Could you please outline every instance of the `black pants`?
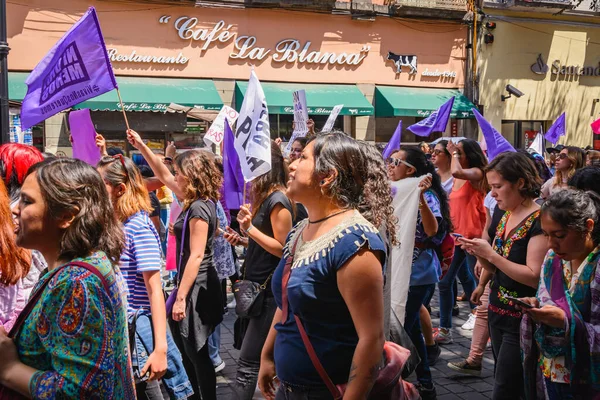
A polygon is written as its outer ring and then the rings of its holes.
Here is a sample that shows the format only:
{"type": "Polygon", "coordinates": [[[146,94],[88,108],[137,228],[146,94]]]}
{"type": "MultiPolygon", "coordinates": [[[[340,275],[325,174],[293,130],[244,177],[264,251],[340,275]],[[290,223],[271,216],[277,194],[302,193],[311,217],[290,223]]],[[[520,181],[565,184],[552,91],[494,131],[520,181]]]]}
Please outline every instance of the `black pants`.
{"type": "Polygon", "coordinates": [[[251,400],[254,394],[257,383],[262,349],[268,335],[276,309],[275,299],[271,296],[264,299],[262,311],[259,316],[250,319],[248,325],[242,344],[238,365],[236,380],[234,387],[235,399],[242,400],[251,400]]]}
{"type": "Polygon", "coordinates": [[[495,380],[492,398],[494,400],[516,400],[524,398],[524,376],[521,360],[519,331],[515,332],[498,325],[490,323],[489,328],[493,353],[495,361],[495,380]]]}

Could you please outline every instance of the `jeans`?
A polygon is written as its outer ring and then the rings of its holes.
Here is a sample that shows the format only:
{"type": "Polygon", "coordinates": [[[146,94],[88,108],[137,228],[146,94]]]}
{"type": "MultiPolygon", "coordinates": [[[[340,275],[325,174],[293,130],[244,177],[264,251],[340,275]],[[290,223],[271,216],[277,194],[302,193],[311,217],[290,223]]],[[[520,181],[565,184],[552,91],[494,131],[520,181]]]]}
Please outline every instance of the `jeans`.
{"type": "Polygon", "coordinates": [[[494,386],[492,397],[493,400],[499,400],[503,399],[510,400],[517,400],[524,397],[524,373],[521,362],[520,343],[520,336],[519,332],[508,331],[502,327],[490,324],[490,333],[493,353],[495,361],[494,386]]]}
{"type": "Polygon", "coordinates": [[[325,388],[307,388],[296,386],[289,385],[282,382],[277,391],[276,394],[275,400],[331,400],[333,397],[329,390],[325,388]]]}
{"type": "MultiPolygon", "coordinates": [[[[452,310],[457,293],[454,293],[453,286],[454,279],[458,276],[463,285],[466,295],[470,298],[475,288],[475,281],[471,273],[472,268],[476,261],[475,257],[468,254],[458,246],[456,246],[454,256],[446,275],[439,283],[440,305],[440,327],[448,329],[452,328],[452,310]]],[[[474,307],[471,303],[472,309],[474,307]]]]}
{"type": "Polygon", "coordinates": [[[416,369],[417,380],[426,387],[430,387],[433,384],[430,369],[428,364],[426,346],[421,332],[420,317],[420,309],[435,290],[435,284],[410,286],[406,305],[404,327],[410,337],[418,352],[421,361],[416,369]]]}
{"type": "MultiPolygon", "coordinates": [[[[193,389],[183,364],[182,356],[169,330],[167,328],[167,371],[163,377],[162,381],[172,399],[185,399],[193,394],[193,389]]],[[[139,311],[139,315],[136,324],[136,351],[132,355],[132,361],[134,365],[139,365],[141,369],[145,364],[154,347],[152,325],[149,315],[146,311],[139,311]]],[[[144,389],[147,395],[149,390],[155,390],[153,385],[146,385],[144,389]]],[[[160,385],[155,385],[159,393],[160,391],[160,385]]]]}
{"type": "Polygon", "coordinates": [[[262,310],[259,316],[250,319],[243,341],[239,358],[236,380],[234,387],[235,400],[251,400],[254,394],[257,383],[262,349],[268,335],[276,309],[275,299],[272,297],[265,297],[262,310]]]}
{"type": "Polygon", "coordinates": [[[211,335],[208,340],[209,352],[210,357],[212,362],[215,367],[221,364],[222,360],[219,353],[220,348],[221,336],[221,324],[219,324],[211,335]]]}
{"type": "Polygon", "coordinates": [[[163,256],[167,254],[167,244],[168,230],[169,222],[170,208],[168,207],[164,207],[166,208],[161,207],[160,212],[160,218],[162,225],[165,229],[164,235],[161,235],[161,247],[163,252],[163,256]]]}
{"type": "Polygon", "coordinates": [[[545,380],[546,390],[549,400],[573,400],[574,398],[571,385],[570,384],[558,383],[553,382],[548,378],[544,378],[545,380]]]}
{"type": "Polygon", "coordinates": [[[138,400],[164,400],[163,394],[161,388],[160,381],[155,380],[153,381],[147,381],[136,384],[136,394],[138,400]]]}

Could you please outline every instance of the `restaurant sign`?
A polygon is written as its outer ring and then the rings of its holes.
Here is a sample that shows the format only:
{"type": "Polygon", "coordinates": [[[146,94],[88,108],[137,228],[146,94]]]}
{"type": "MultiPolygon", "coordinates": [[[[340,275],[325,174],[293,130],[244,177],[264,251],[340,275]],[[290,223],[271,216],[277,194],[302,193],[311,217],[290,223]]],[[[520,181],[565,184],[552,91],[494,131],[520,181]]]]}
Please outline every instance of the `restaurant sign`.
{"type": "Polygon", "coordinates": [[[303,42],[293,38],[282,39],[272,48],[258,46],[258,40],[255,36],[239,35],[231,31],[234,25],[227,24],[223,19],[211,27],[197,27],[198,21],[196,17],[183,16],[173,20],[168,14],[159,18],[160,24],[172,25],[181,40],[197,42],[201,53],[208,50],[212,44],[233,42],[234,49],[229,55],[229,59],[234,59],[254,61],[261,61],[270,56],[275,63],[289,63],[352,66],[360,65],[367,56],[371,46],[363,45],[359,51],[354,53],[338,52],[323,52],[312,49],[310,41],[303,42]]]}

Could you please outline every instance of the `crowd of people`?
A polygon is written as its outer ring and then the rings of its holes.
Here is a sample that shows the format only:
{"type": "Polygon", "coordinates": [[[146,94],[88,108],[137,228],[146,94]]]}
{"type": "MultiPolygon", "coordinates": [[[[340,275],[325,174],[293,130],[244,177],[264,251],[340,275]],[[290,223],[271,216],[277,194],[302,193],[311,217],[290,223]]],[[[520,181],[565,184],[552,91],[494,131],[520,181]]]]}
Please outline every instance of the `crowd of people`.
{"type": "Polygon", "coordinates": [[[127,139],[140,155],[130,159],[99,136],[95,140],[103,156],[97,165],[40,153],[35,147],[13,143],[0,146],[0,352],[0,398],[217,399],[216,376],[226,366],[219,354],[221,329],[230,283],[237,315],[235,345],[240,350],[233,399],[252,400],[257,387],[268,400],[383,399],[436,399],[435,379],[429,368],[439,360],[441,347],[453,343],[452,324],[458,301],[467,301],[472,311],[462,329],[473,331],[469,357],[447,365],[459,374],[481,375],[483,353],[490,342],[495,362],[493,399],[592,399],[600,395],[600,299],[600,275],[595,275],[600,256],[600,169],[596,152],[569,146],[555,146],[542,155],[529,151],[505,152],[490,160],[476,140],[440,140],[435,145],[401,146],[385,161],[375,145],[355,140],[341,132],[319,133],[296,139],[285,157],[277,142],[271,144],[271,170],[251,182],[249,203],[230,211],[223,197],[224,184],[222,158],[207,150],[178,151],[171,143],[163,156],[155,154],[134,130],[128,130],[127,139]],[[390,253],[399,243],[391,182],[418,179],[419,201],[405,317],[401,322],[419,357],[414,388],[399,377],[406,351],[391,344],[387,325],[389,272],[409,266],[393,265],[390,253]],[[438,289],[440,326],[433,329],[431,299],[438,289]],[[390,373],[394,384],[382,383],[390,373]]]}

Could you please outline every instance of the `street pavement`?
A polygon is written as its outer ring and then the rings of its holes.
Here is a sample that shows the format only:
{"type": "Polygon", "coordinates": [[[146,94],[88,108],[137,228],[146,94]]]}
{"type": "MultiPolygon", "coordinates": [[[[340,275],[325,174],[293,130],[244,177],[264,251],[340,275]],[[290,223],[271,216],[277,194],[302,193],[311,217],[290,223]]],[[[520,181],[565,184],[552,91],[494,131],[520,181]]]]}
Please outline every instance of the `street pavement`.
{"type": "MultiPolygon", "coordinates": [[[[463,360],[469,353],[472,331],[464,331],[460,327],[468,317],[468,304],[460,301],[460,315],[453,318],[453,327],[454,344],[442,346],[441,356],[435,365],[431,369],[439,400],[473,400],[488,399],[492,397],[493,383],[493,372],[494,364],[491,350],[486,350],[483,361],[481,377],[461,376],[447,367],[447,363],[463,360]]],[[[230,310],[224,318],[222,330],[220,355],[226,364],[225,368],[217,377],[217,396],[219,400],[226,400],[233,399],[231,385],[235,380],[239,351],[233,348],[233,326],[236,318],[234,310],[230,310]]],[[[432,300],[432,314],[434,328],[439,325],[438,291],[432,300]]],[[[258,391],[253,399],[264,399],[258,391]]],[[[414,373],[408,380],[414,382],[416,379],[414,373]]]]}

